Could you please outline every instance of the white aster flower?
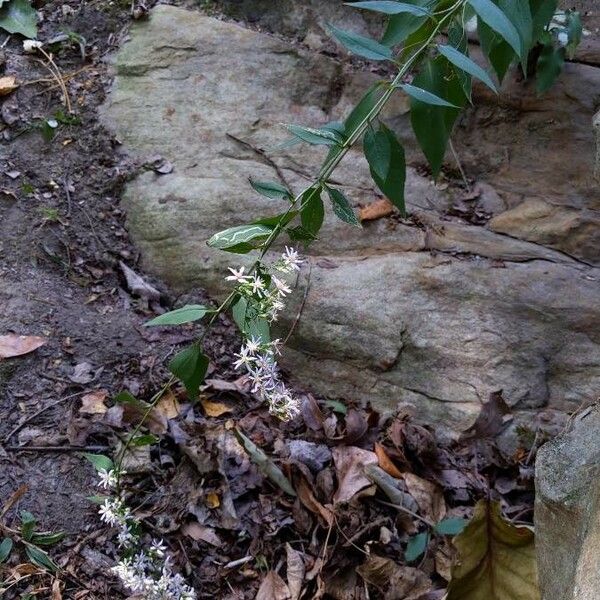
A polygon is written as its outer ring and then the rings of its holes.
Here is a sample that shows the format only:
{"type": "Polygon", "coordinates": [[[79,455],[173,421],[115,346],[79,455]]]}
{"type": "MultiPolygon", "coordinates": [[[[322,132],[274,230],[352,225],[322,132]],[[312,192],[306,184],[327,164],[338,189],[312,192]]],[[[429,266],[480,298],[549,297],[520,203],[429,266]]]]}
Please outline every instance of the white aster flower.
{"type": "Polygon", "coordinates": [[[254,337],[254,336],[247,340],[246,343],[245,348],[250,355],[254,355],[255,354],[259,351],[261,347],[261,343],[260,339],[254,337]]]}
{"type": "Polygon", "coordinates": [[[233,355],[239,359],[234,362],[234,368],[238,369],[243,366],[247,367],[253,363],[256,359],[252,356],[251,356],[247,347],[242,347],[239,353],[233,355]]]}
{"type": "Polygon", "coordinates": [[[117,484],[117,476],[114,470],[99,469],[98,474],[100,480],[98,485],[104,489],[114,488],[117,484]]]}
{"type": "Polygon", "coordinates": [[[272,279],[272,281],[274,284],[277,290],[281,296],[284,296],[288,294],[292,291],[290,287],[283,281],[279,279],[275,276],[273,274],[272,279]]]}
{"type": "Polygon", "coordinates": [[[226,281],[234,281],[238,283],[245,283],[251,278],[244,274],[246,268],[242,266],[237,270],[233,268],[227,269],[233,274],[226,277],[226,281]]]}
{"type": "Polygon", "coordinates": [[[120,500],[107,498],[100,507],[99,512],[101,520],[111,526],[117,525],[121,520],[121,515],[119,514],[123,507],[120,500]]]}
{"type": "Polygon", "coordinates": [[[157,540],[153,540],[150,550],[150,552],[161,558],[163,558],[167,549],[166,545],[164,544],[162,539],[158,541],[157,540]]]}
{"type": "Polygon", "coordinates": [[[249,282],[249,284],[253,294],[260,296],[265,290],[265,286],[264,282],[258,275],[254,275],[252,279],[249,282]]]}
{"type": "Polygon", "coordinates": [[[295,249],[286,246],[285,251],[282,256],[282,260],[286,266],[293,270],[299,270],[303,261],[299,257],[298,253],[295,249]]]}

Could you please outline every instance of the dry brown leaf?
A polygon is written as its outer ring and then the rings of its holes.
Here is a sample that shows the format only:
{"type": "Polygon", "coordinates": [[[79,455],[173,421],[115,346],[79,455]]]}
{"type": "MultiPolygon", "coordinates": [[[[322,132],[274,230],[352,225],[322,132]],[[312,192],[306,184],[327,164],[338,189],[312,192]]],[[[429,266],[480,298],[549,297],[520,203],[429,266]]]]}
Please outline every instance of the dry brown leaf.
{"type": "Polygon", "coordinates": [[[61,583],[59,579],[55,579],[53,582],[52,587],[52,591],[51,600],[62,600],[61,585],[61,583]]]}
{"type": "Polygon", "coordinates": [[[168,420],[177,418],[181,412],[181,407],[177,398],[173,392],[169,390],[159,401],[154,409],[158,413],[164,416],[168,420]]]}
{"type": "Polygon", "coordinates": [[[488,401],[483,406],[474,424],[461,434],[461,440],[493,438],[501,432],[505,426],[506,422],[512,418],[511,409],[503,399],[502,390],[491,392],[488,401]]]}
{"type": "Polygon", "coordinates": [[[444,499],[442,490],[437,484],[430,482],[411,473],[405,473],[402,475],[408,491],[415,500],[423,516],[436,524],[445,517],[447,509],[444,499]]]}
{"type": "Polygon", "coordinates": [[[390,475],[397,478],[402,478],[402,473],[396,466],[392,461],[388,455],[384,447],[380,443],[375,443],[375,452],[377,456],[379,463],[380,468],[381,468],[390,475]]]}
{"type": "Polygon", "coordinates": [[[81,399],[82,405],[79,411],[80,413],[91,414],[105,414],[108,409],[104,402],[108,395],[108,391],[103,389],[101,390],[97,390],[84,395],[81,399]]]}
{"type": "Polygon", "coordinates": [[[296,489],[299,499],[304,506],[313,513],[321,517],[328,527],[332,527],[334,520],[334,516],[331,510],[324,506],[317,500],[304,476],[300,475],[297,480],[296,485],[296,489]]]}
{"type": "Polygon", "coordinates": [[[450,581],[451,577],[451,569],[455,556],[455,552],[449,540],[444,538],[439,544],[434,555],[435,568],[437,573],[446,581],[450,581]]]}
{"type": "Polygon", "coordinates": [[[223,403],[219,402],[215,402],[208,400],[203,399],[201,402],[203,408],[207,416],[212,417],[218,417],[230,412],[232,412],[232,408],[223,403]]]}
{"type": "Polygon", "coordinates": [[[182,528],[182,532],[196,541],[203,541],[219,548],[222,545],[222,541],[214,530],[197,522],[191,522],[186,524],[182,528]]]}
{"type": "Polygon", "coordinates": [[[372,483],[364,474],[364,466],[371,464],[376,465],[378,462],[377,455],[373,452],[368,451],[354,446],[339,446],[332,449],[332,453],[336,470],[336,474],[338,479],[338,488],[333,499],[334,503],[344,502],[348,501],[358,492],[372,483]]]}
{"type": "Polygon", "coordinates": [[[281,577],[274,571],[270,571],[265,577],[257,593],[255,600],[290,600],[291,596],[288,587],[281,577]]]}
{"type": "Polygon", "coordinates": [[[371,554],[364,564],[359,566],[356,570],[363,579],[381,590],[384,594],[385,600],[417,600],[429,591],[432,586],[430,579],[420,569],[399,565],[390,559],[371,554]]]}
{"type": "Polygon", "coordinates": [[[359,220],[362,221],[374,220],[388,216],[393,213],[394,205],[386,198],[382,198],[371,203],[359,210],[359,220]]]}
{"type": "Polygon", "coordinates": [[[48,342],[47,338],[36,336],[27,336],[15,334],[9,334],[0,336],[0,358],[10,358],[23,355],[31,352],[48,342]]]}
{"type": "Polygon", "coordinates": [[[19,87],[19,85],[16,81],[16,78],[13,76],[2,76],[0,79],[0,96],[8,95],[13,91],[19,87]]]}
{"type": "Polygon", "coordinates": [[[298,600],[300,597],[305,574],[305,566],[302,553],[292,548],[290,544],[286,542],[287,568],[286,567],[287,576],[287,583],[291,598],[291,600],[298,600]]]}
{"type": "Polygon", "coordinates": [[[219,507],[221,503],[220,499],[218,494],[214,492],[210,492],[206,495],[205,502],[206,504],[209,508],[214,509],[219,507]]]}

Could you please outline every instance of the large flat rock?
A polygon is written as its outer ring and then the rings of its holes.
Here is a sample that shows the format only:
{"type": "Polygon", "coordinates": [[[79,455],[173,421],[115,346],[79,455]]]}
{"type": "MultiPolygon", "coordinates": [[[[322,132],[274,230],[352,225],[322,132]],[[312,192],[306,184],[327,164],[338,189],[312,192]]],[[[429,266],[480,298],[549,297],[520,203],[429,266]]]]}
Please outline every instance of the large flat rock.
{"type": "MultiPolygon", "coordinates": [[[[393,217],[366,224],[362,230],[348,227],[328,214],[322,236],[310,249],[310,265],[302,273],[283,330],[293,322],[306,291],[306,301],[283,361],[292,377],[320,393],[371,402],[386,412],[402,401],[412,402],[423,419],[458,429],[470,424],[490,390],[504,388],[506,401],[525,411],[547,406],[567,411],[595,397],[600,386],[600,269],[593,267],[594,249],[583,258],[574,250],[535,235],[523,225],[523,214],[490,228],[447,216],[454,196],[409,168],[407,194],[413,224],[393,217]]],[[[131,153],[140,156],[162,155],[175,166],[167,176],[146,172],[127,185],[124,198],[132,236],[141,249],[145,267],[179,290],[200,285],[219,297],[227,290],[223,278],[226,267],[247,259],[209,249],[204,242],[216,231],[279,211],[276,203],[254,195],[246,178],[283,179],[296,191],[312,177],[324,154],[317,148],[302,146],[274,151],[286,137],[280,123],[321,124],[344,115],[373,78],[371,73],[355,72],[331,58],[294,47],[273,36],[172,6],[157,6],[147,22],[137,23],[115,60],[115,82],[104,109],[104,118],[131,153]]],[[[353,150],[333,176],[356,206],[376,199],[365,160],[353,150]]],[[[578,200],[566,202],[562,191],[556,194],[558,206],[583,211],[589,224],[593,201],[586,185],[593,158],[589,157],[589,172],[573,175],[578,200]]],[[[482,196],[472,202],[497,215],[521,203],[484,183],[482,196]]],[[[400,96],[386,115],[401,131],[407,104],[400,96]]],[[[526,191],[544,187],[543,173],[533,172],[526,191]]],[[[551,167],[569,178],[572,165],[554,159],[551,167]]],[[[582,143],[594,149],[591,121],[582,143]]],[[[521,190],[523,176],[517,167],[513,187],[521,190]]],[[[593,247],[585,233],[578,232],[584,246],[593,247]]],[[[504,164],[505,179],[511,180],[511,167],[504,164]]],[[[598,231],[586,224],[593,240],[598,231]]]]}

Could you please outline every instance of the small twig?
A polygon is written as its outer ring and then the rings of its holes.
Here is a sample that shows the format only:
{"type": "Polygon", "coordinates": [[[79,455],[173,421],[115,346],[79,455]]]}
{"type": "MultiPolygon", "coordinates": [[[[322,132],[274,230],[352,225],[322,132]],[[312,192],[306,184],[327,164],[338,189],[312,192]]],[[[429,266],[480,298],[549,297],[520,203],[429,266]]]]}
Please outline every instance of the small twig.
{"type": "Polygon", "coordinates": [[[5,446],[4,450],[12,452],[79,452],[83,451],[90,452],[104,452],[110,449],[110,446],[102,445],[76,446],[58,446],[40,445],[38,446],[5,446]]]}
{"type": "Polygon", "coordinates": [[[469,183],[464,170],[461,162],[451,139],[450,138],[448,142],[452,154],[456,163],[460,173],[467,192],[471,193],[471,187],[469,183]]]}
{"type": "Polygon", "coordinates": [[[392,503],[375,498],[375,501],[383,505],[391,507],[396,509],[407,514],[429,526],[433,528],[435,524],[427,518],[423,517],[404,506],[392,503]]]}
{"type": "Polygon", "coordinates": [[[222,567],[225,569],[232,569],[247,563],[253,560],[254,556],[249,555],[236,560],[234,560],[229,562],[222,567]]]}
{"type": "Polygon", "coordinates": [[[47,410],[62,403],[85,393],[86,392],[82,391],[70,395],[44,406],[33,414],[21,421],[18,425],[13,428],[7,436],[3,439],[3,444],[7,443],[9,439],[24,427],[28,423],[47,410]]]}
{"type": "Polygon", "coordinates": [[[313,263],[309,262],[309,269],[306,286],[301,304],[295,319],[284,341],[283,340],[283,345],[285,346],[293,333],[299,321],[307,300],[310,285],[312,268],[312,264],[313,263]]]}
{"type": "Polygon", "coordinates": [[[66,216],[69,217],[71,216],[72,202],[71,196],[69,188],[70,183],[68,173],[63,178],[63,187],[65,192],[67,203],[67,211],[66,216]]]}
{"type": "Polygon", "coordinates": [[[73,112],[72,107],[66,86],[66,84],[60,71],[60,70],[54,61],[51,54],[47,53],[42,47],[39,47],[38,50],[48,61],[48,65],[46,65],[42,62],[44,65],[50,72],[56,80],[60,87],[63,94],[64,102],[68,112],[71,114],[73,112]]]}

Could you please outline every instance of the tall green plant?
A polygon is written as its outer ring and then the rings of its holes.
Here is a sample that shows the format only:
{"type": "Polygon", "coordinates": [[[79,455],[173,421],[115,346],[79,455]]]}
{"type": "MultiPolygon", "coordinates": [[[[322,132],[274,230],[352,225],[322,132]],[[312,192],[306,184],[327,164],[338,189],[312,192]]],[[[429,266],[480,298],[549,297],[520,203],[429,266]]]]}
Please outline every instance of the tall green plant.
{"type": "MultiPolygon", "coordinates": [[[[289,249],[275,266],[268,267],[263,258],[276,240],[284,233],[292,241],[308,245],[319,236],[327,203],[338,218],[351,225],[361,226],[345,194],[331,181],[331,176],[350,148],[361,142],[374,183],[402,214],[406,214],[404,192],[406,169],[404,149],[394,133],[379,120],[379,114],[394,94],[403,93],[410,97],[412,129],[435,177],[439,174],[453,127],[461,111],[471,100],[472,80],[476,79],[495,92],[510,65],[518,63],[525,75],[535,74],[539,91],[547,89],[557,76],[566,56],[573,52],[581,37],[582,28],[578,13],[572,11],[556,13],[557,0],[369,0],[347,3],[351,8],[383,14],[388,20],[382,39],[378,40],[330,26],[330,34],[353,54],[368,60],[395,65],[395,75],[370,87],[344,121],[320,126],[286,125],[294,143],[328,146],[329,151],[314,181],[297,194],[276,182],[251,181],[252,188],[261,195],[285,205],[276,215],[219,232],[208,240],[208,245],[227,252],[243,254],[255,251],[259,254],[248,271],[236,270],[227,278],[237,285],[219,307],[214,309],[196,305],[182,308],[154,319],[149,325],[179,324],[209,317],[208,327],[225,310],[230,309],[246,341],[236,363],[247,368],[257,385],[274,385],[269,368],[275,369],[275,349],[270,337],[270,323],[283,306],[283,299],[290,290],[278,277],[297,268],[299,264],[294,250],[289,249]],[[476,31],[490,68],[484,68],[469,56],[468,35],[476,31]]],[[[179,353],[168,366],[194,398],[209,366],[199,341],[179,353]]],[[[294,414],[285,402],[275,406],[275,412],[284,419],[294,414]]],[[[277,393],[288,394],[284,388],[277,387],[277,393]]]]}

